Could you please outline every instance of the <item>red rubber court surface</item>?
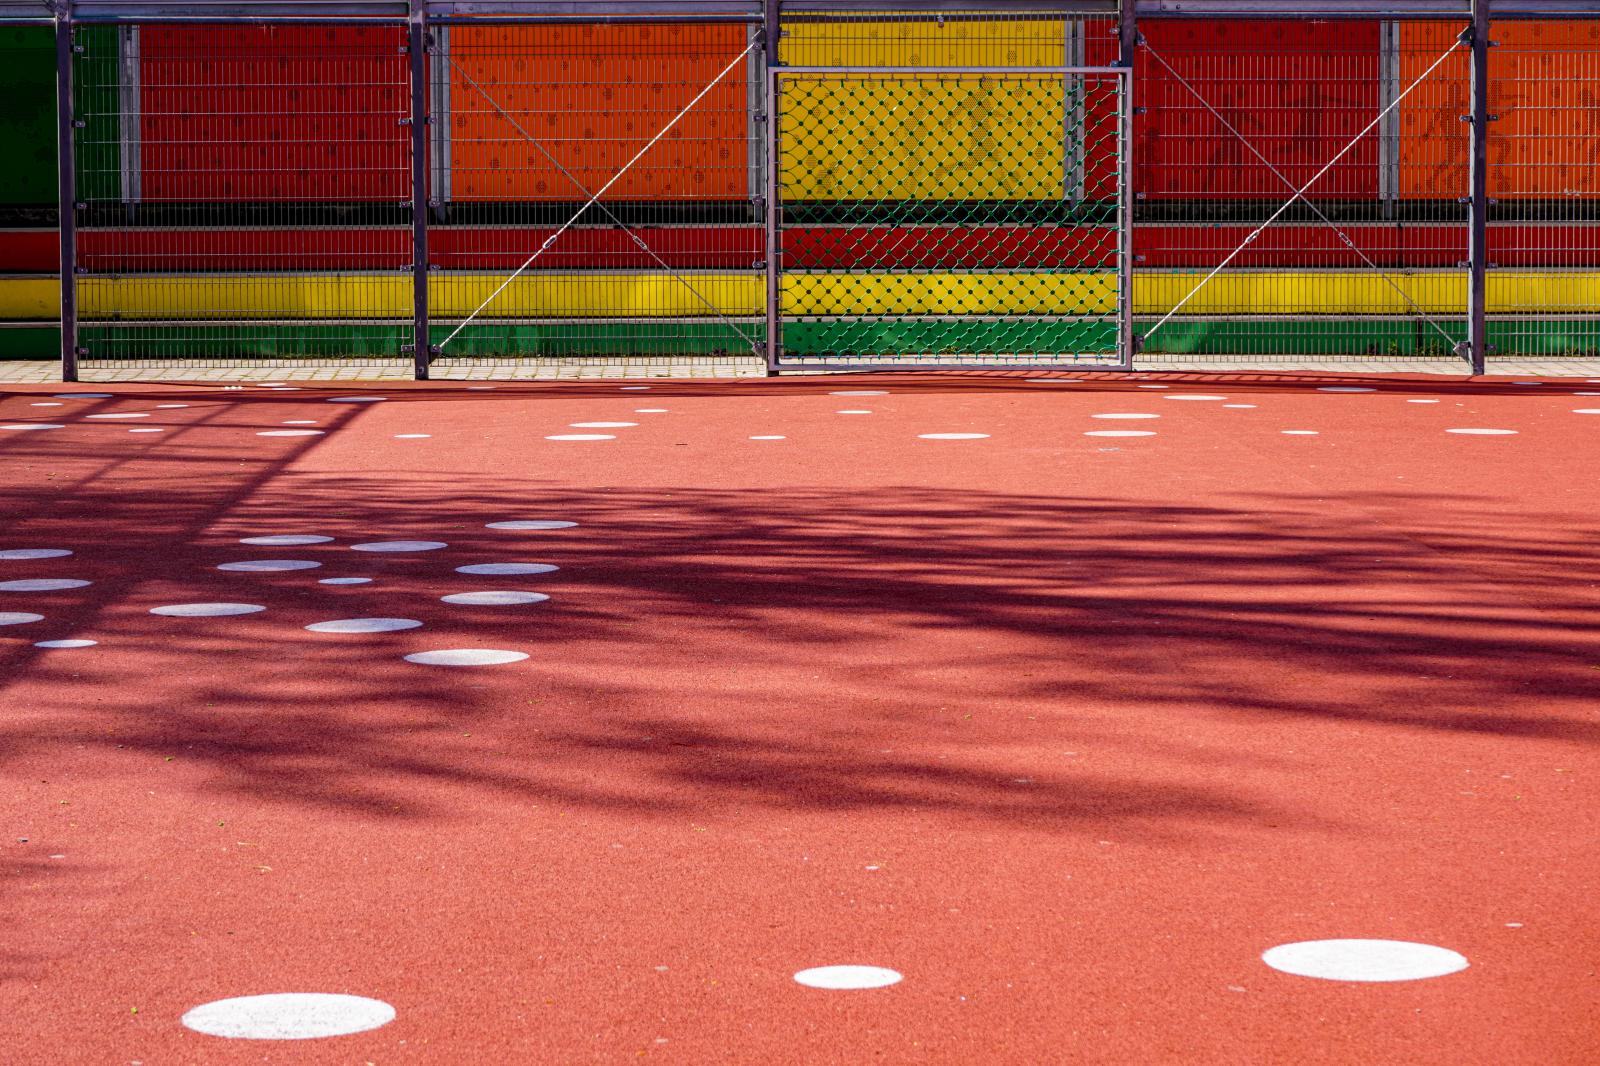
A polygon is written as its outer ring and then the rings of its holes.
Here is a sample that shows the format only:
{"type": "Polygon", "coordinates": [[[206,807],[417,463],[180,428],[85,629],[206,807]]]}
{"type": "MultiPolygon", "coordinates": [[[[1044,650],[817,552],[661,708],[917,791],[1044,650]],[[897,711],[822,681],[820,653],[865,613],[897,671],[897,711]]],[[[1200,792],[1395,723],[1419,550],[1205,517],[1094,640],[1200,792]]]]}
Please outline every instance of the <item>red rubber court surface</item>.
{"type": "Polygon", "coordinates": [[[974,374],[655,383],[25,387],[0,403],[0,643],[5,813],[0,1040],[16,1063],[1108,1063],[1571,1064],[1600,1062],[1600,793],[1600,382],[1175,376],[1056,378],[974,374]],[[182,1019],[218,1000],[289,992],[365,997],[364,1032],[295,1040],[208,1035],[182,1019]],[[845,964],[890,970],[900,981],[868,990],[808,987],[795,974],[845,964]],[[404,656],[467,648],[526,655],[498,665],[440,666],[404,656]],[[1426,945],[1335,957],[1285,945],[1349,939],[1426,945]],[[420,624],[368,632],[308,631],[315,623],[381,618],[420,624]],[[252,614],[176,616],[151,610],[198,603],[251,604],[252,614]],[[457,572],[519,562],[521,573],[457,572]],[[332,538],[284,546],[241,539],[332,538]]]}

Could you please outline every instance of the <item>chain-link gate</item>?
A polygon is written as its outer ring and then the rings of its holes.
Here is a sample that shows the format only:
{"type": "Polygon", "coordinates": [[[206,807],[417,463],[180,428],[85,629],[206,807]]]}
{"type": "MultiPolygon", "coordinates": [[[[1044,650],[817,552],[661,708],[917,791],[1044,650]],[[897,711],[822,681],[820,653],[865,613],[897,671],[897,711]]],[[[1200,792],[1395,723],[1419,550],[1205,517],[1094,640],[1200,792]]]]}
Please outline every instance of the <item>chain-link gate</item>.
{"type": "Polygon", "coordinates": [[[774,172],[769,230],[775,261],[769,330],[780,342],[770,361],[775,368],[829,367],[1122,366],[1130,314],[1127,160],[1128,72],[1115,66],[1010,66],[779,67],[772,70],[774,172]]]}

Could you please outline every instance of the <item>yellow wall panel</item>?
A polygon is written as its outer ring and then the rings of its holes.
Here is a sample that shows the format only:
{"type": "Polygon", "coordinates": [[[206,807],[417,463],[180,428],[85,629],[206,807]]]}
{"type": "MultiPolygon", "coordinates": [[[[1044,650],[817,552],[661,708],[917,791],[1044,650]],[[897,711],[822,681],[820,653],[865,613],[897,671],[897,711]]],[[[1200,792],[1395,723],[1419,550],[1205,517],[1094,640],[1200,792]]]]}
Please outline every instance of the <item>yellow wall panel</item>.
{"type": "Polygon", "coordinates": [[[1038,66],[1064,63],[1066,26],[1062,20],[1006,22],[993,20],[921,19],[896,21],[892,14],[879,19],[788,23],[780,47],[782,61],[787,65],[912,66],[1038,66]]]}
{"type": "Polygon", "coordinates": [[[1116,275],[1097,273],[1050,274],[1044,273],[994,274],[933,273],[890,275],[792,274],[783,277],[781,306],[785,315],[960,315],[1005,314],[1059,315],[1108,314],[1116,308],[1116,275]]]}
{"type": "Polygon", "coordinates": [[[1061,199],[1064,187],[1063,90],[1061,79],[1041,78],[909,75],[827,76],[785,78],[780,104],[782,149],[779,179],[785,200],[904,200],[1061,199]]]}

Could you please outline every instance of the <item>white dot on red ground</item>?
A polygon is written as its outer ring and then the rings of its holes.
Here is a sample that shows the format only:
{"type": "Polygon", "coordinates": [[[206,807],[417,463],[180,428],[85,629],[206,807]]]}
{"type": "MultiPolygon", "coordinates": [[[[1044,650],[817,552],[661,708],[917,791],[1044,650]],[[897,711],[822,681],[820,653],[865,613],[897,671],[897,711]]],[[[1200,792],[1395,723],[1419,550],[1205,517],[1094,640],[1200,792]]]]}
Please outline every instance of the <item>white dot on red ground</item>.
{"type": "Polygon", "coordinates": [[[506,650],[488,649],[443,649],[409,654],[404,656],[405,661],[425,665],[452,666],[483,666],[507,664],[527,659],[527,653],[506,650]]]}
{"type": "Polygon", "coordinates": [[[889,390],[840,390],[830,392],[830,395],[839,396],[874,396],[887,395],[889,390]]]}
{"type": "Polygon", "coordinates": [[[1320,431],[1304,430],[1283,430],[1279,431],[1284,435],[1319,435],[1320,431]]]}
{"type": "Polygon", "coordinates": [[[520,575],[556,572],[560,567],[550,564],[526,562],[505,562],[501,563],[491,563],[471,564],[457,567],[456,571],[460,573],[479,575],[520,575]]]}
{"type": "Polygon", "coordinates": [[[1493,436],[1516,435],[1518,431],[1506,429],[1492,428],[1451,428],[1446,430],[1447,433],[1462,435],[1474,435],[1493,436]]]}
{"type": "Polygon", "coordinates": [[[619,391],[647,391],[651,388],[648,386],[622,386],[619,391]]]}
{"type": "Polygon", "coordinates": [[[185,404],[174,403],[172,404],[160,404],[156,405],[158,409],[178,409],[187,408],[191,405],[185,404]]]}
{"type": "Polygon", "coordinates": [[[1580,409],[1574,409],[1573,413],[1577,413],[1587,415],[1595,415],[1600,414],[1600,408],[1584,408],[1580,409]]]}
{"type": "Polygon", "coordinates": [[[328,585],[353,585],[369,583],[374,579],[367,577],[336,577],[320,579],[318,583],[328,585]]]}
{"type": "Polygon", "coordinates": [[[72,550],[56,548],[17,548],[0,550],[0,560],[32,560],[65,557],[73,554],[72,550]]]}
{"type": "Polygon", "coordinates": [[[882,988],[902,981],[902,975],[896,971],[882,967],[859,965],[832,965],[801,970],[793,975],[794,981],[808,987],[831,990],[856,990],[882,988]]]}
{"type": "Polygon", "coordinates": [[[346,634],[351,633],[369,633],[397,631],[418,628],[424,624],[420,621],[412,619],[385,617],[369,617],[334,620],[310,624],[303,628],[313,632],[346,634]]]}
{"type": "Polygon", "coordinates": [[[1414,404],[1436,404],[1442,401],[1436,399],[1407,399],[1406,402],[1414,404]]]}
{"type": "Polygon", "coordinates": [[[266,607],[262,605],[228,602],[202,602],[159,606],[151,609],[149,613],[165,616],[178,617],[217,617],[250,614],[265,611],[266,607]]]}
{"type": "Polygon", "coordinates": [[[648,409],[635,409],[635,413],[669,413],[669,409],[650,408],[648,409]]]}
{"type": "Polygon", "coordinates": [[[367,552],[413,552],[443,549],[449,546],[444,542],[417,540],[396,540],[390,541],[365,542],[351,545],[352,550],[367,552]]]}
{"type": "Polygon", "coordinates": [[[327,543],[334,540],[332,536],[303,534],[281,534],[279,535],[266,535],[241,538],[239,542],[247,545],[264,546],[291,546],[327,543]]]}
{"type": "Polygon", "coordinates": [[[1161,390],[1170,388],[1171,386],[1164,384],[1141,384],[1136,387],[1147,389],[1152,389],[1161,390]]]}
{"type": "Polygon", "coordinates": [[[33,646],[46,649],[74,649],[95,646],[98,642],[93,640],[85,639],[62,639],[58,640],[48,640],[35,642],[33,646]]]}
{"type": "Polygon", "coordinates": [[[0,626],[19,625],[42,621],[45,617],[40,614],[28,612],[0,612],[0,626]]]}
{"type": "Polygon", "coordinates": [[[1253,409],[1258,406],[1254,404],[1232,403],[1222,405],[1227,408],[1240,409],[1253,409]]]}
{"type": "Polygon", "coordinates": [[[617,439],[614,435],[598,434],[559,434],[546,436],[545,440],[556,441],[567,441],[571,442],[613,440],[617,439]]]}
{"type": "Polygon", "coordinates": [[[869,410],[859,409],[845,409],[837,411],[837,413],[843,415],[868,415],[874,412],[869,410]]]}
{"type": "Polygon", "coordinates": [[[431,434],[399,434],[395,435],[395,439],[423,439],[430,438],[431,434]]]}
{"type": "Polygon", "coordinates": [[[573,528],[578,526],[578,522],[561,520],[509,520],[490,523],[486,524],[486,528],[505,530],[547,530],[573,528]]]}
{"type": "Polygon", "coordinates": [[[919,439],[938,440],[963,440],[986,439],[991,435],[980,433],[963,433],[954,432],[950,433],[938,433],[918,434],[919,439]]]}
{"type": "Polygon", "coordinates": [[[219,564],[216,568],[224,571],[253,573],[291,571],[318,568],[322,566],[321,562],[310,560],[269,559],[265,560],[245,560],[219,564]]]}
{"type": "Polygon", "coordinates": [[[788,439],[784,436],[778,435],[757,435],[748,437],[751,440],[764,441],[783,440],[788,439]]]}
{"type": "Polygon", "coordinates": [[[443,602],[460,605],[516,605],[543,602],[551,598],[543,593],[509,590],[488,591],[451,594],[440,597],[443,602]]]}
{"type": "Polygon", "coordinates": [[[35,579],[23,579],[0,582],[0,591],[15,592],[37,592],[56,591],[80,588],[90,585],[91,581],[80,579],[68,579],[39,578],[35,579]]]}
{"type": "Polygon", "coordinates": [[[83,417],[89,419],[97,419],[110,420],[123,419],[146,418],[151,416],[148,412],[138,412],[136,413],[110,413],[90,414],[83,417]]]}
{"type": "Polygon", "coordinates": [[[355,996],[315,993],[279,993],[225,999],[195,1007],[182,1016],[182,1024],[189,1029],[212,1036],[239,1039],[278,1040],[300,1040],[342,1036],[376,1029],[393,1020],[396,1014],[392,1007],[378,1000],[355,996]]]}
{"type": "Polygon", "coordinates": [[[287,420],[282,422],[283,425],[293,425],[297,426],[316,425],[318,421],[314,420],[287,420]]]}
{"type": "Polygon", "coordinates": [[[1457,952],[1437,946],[1404,941],[1369,939],[1331,939],[1292,943],[1272,948],[1263,953],[1262,959],[1271,968],[1294,975],[1340,981],[1365,982],[1389,982],[1415,980],[1444,976],[1468,968],[1468,960],[1457,952]]]}
{"type": "Polygon", "coordinates": [[[0,425],[0,430],[19,431],[27,431],[50,430],[64,428],[62,424],[40,423],[13,423],[0,425]]]}
{"type": "Polygon", "coordinates": [[[152,427],[150,428],[135,428],[127,431],[131,434],[157,434],[165,432],[165,429],[152,427]]]}
{"type": "Polygon", "coordinates": [[[56,399],[94,399],[111,398],[113,394],[103,393],[67,393],[63,394],[53,394],[56,399]]]}

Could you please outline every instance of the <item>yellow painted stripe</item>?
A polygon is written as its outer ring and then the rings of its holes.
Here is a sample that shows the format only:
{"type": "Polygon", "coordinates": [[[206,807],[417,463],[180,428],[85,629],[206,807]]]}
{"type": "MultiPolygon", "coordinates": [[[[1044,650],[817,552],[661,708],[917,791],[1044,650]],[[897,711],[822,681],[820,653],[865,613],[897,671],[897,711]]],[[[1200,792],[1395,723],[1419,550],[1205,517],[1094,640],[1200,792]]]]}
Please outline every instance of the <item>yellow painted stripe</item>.
{"type": "Polygon", "coordinates": [[[1039,66],[1063,63],[1066,25],[1061,20],[1010,22],[994,20],[961,21],[920,18],[911,20],[888,14],[881,20],[800,21],[786,26],[780,45],[782,61],[788,65],[911,66],[1039,66]]]}
{"type": "Polygon", "coordinates": [[[1064,315],[1113,313],[1116,306],[1116,280],[1114,274],[987,274],[931,273],[890,275],[788,274],[782,280],[782,313],[796,316],[842,314],[879,315],[957,315],[1012,314],[1064,315]]]}
{"type": "MultiPolygon", "coordinates": [[[[225,277],[149,276],[80,279],[80,308],[85,319],[240,319],[407,318],[411,314],[409,277],[389,275],[237,275],[225,277]]],[[[1115,308],[1115,277],[1087,272],[1051,274],[788,274],[782,279],[783,312],[790,315],[1106,314],[1115,308]]],[[[1230,273],[1214,279],[1183,307],[1185,315],[1367,315],[1411,313],[1409,303],[1380,277],[1369,273],[1333,271],[1230,273]]],[[[669,276],[606,274],[523,275],[489,305],[484,317],[636,317],[710,314],[707,304],[681,282],[669,276]]],[[[1497,270],[1489,274],[1487,296],[1490,313],[1568,312],[1600,308],[1600,271],[1546,273],[1497,270]]],[[[0,321],[50,321],[58,317],[59,295],[55,277],[0,277],[0,321]]],[[[687,274],[683,278],[725,315],[761,314],[765,279],[753,275],[687,274]]],[[[1463,314],[1466,306],[1466,273],[1444,272],[1391,275],[1392,281],[1429,313],[1463,314]]],[[[434,316],[444,319],[468,315],[504,278],[504,274],[440,274],[430,279],[434,316]]],[[[1134,310],[1141,315],[1165,313],[1195,287],[1204,272],[1140,272],[1134,279],[1134,310]]]]}
{"type": "Polygon", "coordinates": [[[904,200],[951,199],[1060,200],[1064,191],[1063,87],[1061,78],[914,75],[796,78],[786,81],[780,101],[782,146],[779,180],[786,198],[794,200],[904,200]]]}

